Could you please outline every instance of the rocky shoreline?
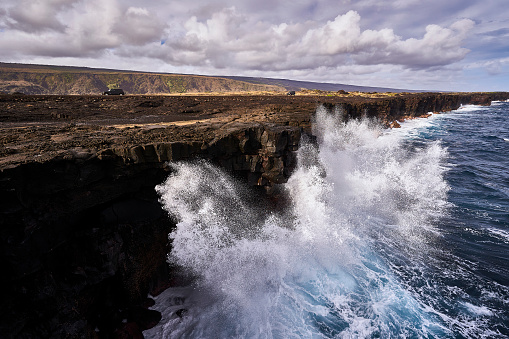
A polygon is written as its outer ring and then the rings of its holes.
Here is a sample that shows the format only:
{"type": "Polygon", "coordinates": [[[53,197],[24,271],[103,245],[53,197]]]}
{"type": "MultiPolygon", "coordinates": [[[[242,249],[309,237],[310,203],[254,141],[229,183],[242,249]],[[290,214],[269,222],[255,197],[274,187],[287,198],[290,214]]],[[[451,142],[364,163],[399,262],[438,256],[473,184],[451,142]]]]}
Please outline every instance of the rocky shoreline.
{"type": "Polygon", "coordinates": [[[261,197],[273,193],[278,184],[286,182],[296,164],[294,153],[303,134],[310,135],[314,110],[322,104],[349,119],[365,116],[378,118],[384,125],[397,127],[397,121],[455,109],[462,104],[489,105],[492,100],[509,100],[509,93],[420,93],[374,96],[329,95],[127,96],[123,97],[0,95],[0,218],[2,284],[0,332],[2,336],[91,338],[104,337],[140,337],[141,331],[156,324],[161,315],[147,309],[152,300],[145,298],[149,292],[154,295],[173,284],[178,277],[165,261],[169,248],[167,236],[175,224],[161,209],[154,188],[166,178],[171,170],[166,162],[202,158],[217,164],[248,184],[261,197]]]}

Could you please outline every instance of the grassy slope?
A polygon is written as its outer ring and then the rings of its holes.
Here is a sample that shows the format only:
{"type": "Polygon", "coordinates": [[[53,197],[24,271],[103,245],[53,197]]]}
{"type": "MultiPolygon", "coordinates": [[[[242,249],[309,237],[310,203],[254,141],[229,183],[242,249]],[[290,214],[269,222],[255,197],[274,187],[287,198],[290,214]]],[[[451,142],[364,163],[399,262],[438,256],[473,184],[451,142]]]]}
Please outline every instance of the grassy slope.
{"type": "Polygon", "coordinates": [[[286,79],[277,79],[257,78],[249,77],[225,76],[230,79],[254,83],[260,83],[284,87],[288,90],[294,90],[296,91],[304,89],[309,89],[327,91],[336,91],[343,90],[349,92],[390,92],[394,93],[409,92],[422,92],[424,91],[387,88],[362,86],[350,85],[335,83],[322,83],[290,80],[286,79]]]}
{"type": "Polygon", "coordinates": [[[63,66],[16,64],[0,63],[0,93],[11,93],[17,91],[29,94],[98,94],[110,88],[117,87],[123,88],[128,94],[163,94],[186,93],[223,92],[284,91],[309,89],[325,91],[333,91],[344,90],[348,92],[420,92],[398,89],[384,88],[348,85],[335,83],[322,83],[298,81],[283,79],[257,78],[233,76],[205,76],[142,72],[63,66]]]}
{"type": "Polygon", "coordinates": [[[129,94],[163,94],[186,93],[217,92],[271,91],[284,91],[284,88],[276,85],[256,84],[238,80],[224,78],[192,75],[163,74],[74,67],[32,65],[12,64],[0,63],[0,92],[11,93],[16,91],[28,94],[98,94],[110,88],[122,88],[129,94]]]}

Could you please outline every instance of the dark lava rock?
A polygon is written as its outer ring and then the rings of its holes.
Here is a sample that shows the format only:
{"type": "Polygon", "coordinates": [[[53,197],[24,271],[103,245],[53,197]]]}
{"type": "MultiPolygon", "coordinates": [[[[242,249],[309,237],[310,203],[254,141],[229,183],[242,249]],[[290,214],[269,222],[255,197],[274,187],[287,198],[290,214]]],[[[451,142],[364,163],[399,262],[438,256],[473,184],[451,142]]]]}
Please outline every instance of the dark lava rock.
{"type": "Polygon", "coordinates": [[[175,312],[175,313],[179,318],[183,318],[188,312],[188,310],[184,309],[180,309],[175,312]]]}
{"type": "Polygon", "coordinates": [[[141,307],[136,307],[130,309],[127,313],[127,320],[137,323],[141,330],[146,330],[151,328],[158,324],[161,319],[161,313],[157,311],[148,309],[141,307]]]}
{"type": "Polygon", "coordinates": [[[115,330],[112,337],[115,339],[143,339],[144,337],[140,328],[137,323],[133,322],[129,322],[122,324],[119,328],[115,330]]]}
{"type": "MultiPolygon", "coordinates": [[[[47,338],[91,338],[108,335],[120,338],[142,338],[141,331],[155,325],[162,317],[158,312],[145,309],[148,291],[155,294],[182,281],[175,268],[166,264],[166,254],[171,250],[167,235],[176,225],[161,208],[154,187],[164,181],[173,169],[166,162],[202,158],[221,166],[236,177],[253,187],[253,197],[259,190],[268,192],[283,205],[285,200],[278,192],[277,185],[286,182],[296,165],[295,152],[302,136],[310,133],[313,113],[320,102],[350,119],[365,115],[378,118],[387,125],[398,119],[457,108],[466,103],[486,104],[491,100],[506,100],[509,94],[454,94],[424,93],[375,98],[312,96],[227,96],[173,97],[139,96],[112,97],[90,96],[0,95],[0,271],[0,337],[47,338]],[[180,114],[190,108],[197,112],[180,114]],[[201,112],[216,112],[213,117],[201,112]],[[70,121],[55,119],[59,115],[70,121]]],[[[182,318],[187,310],[181,309],[176,314],[182,318]]]]}

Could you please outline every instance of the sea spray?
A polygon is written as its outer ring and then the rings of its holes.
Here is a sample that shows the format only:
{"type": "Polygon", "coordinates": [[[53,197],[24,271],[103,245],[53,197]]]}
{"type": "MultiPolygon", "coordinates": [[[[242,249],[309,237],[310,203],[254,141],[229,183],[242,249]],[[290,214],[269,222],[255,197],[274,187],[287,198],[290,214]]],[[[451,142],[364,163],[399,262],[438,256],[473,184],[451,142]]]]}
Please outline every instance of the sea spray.
{"type": "Polygon", "coordinates": [[[303,141],[298,153],[299,165],[285,186],[292,202],[286,215],[262,213],[248,204],[241,185],[218,168],[204,161],[172,164],[174,171],[164,183],[157,187],[164,208],[178,220],[177,228],[169,235],[173,246],[168,260],[195,274],[195,282],[186,289],[170,290],[157,301],[161,305],[179,295],[186,298],[182,306],[166,308],[165,323],[144,334],[148,337],[189,338],[279,338],[411,336],[416,337],[441,336],[451,333],[447,325],[428,300],[421,299],[414,285],[404,282],[407,274],[424,275],[427,268],[421,259],[433,254],[434,243],[441,237],[434,222],[445,213],[448,187],[443,178],[445,149],[437,141],[425,147],[406,147],[404,135],[382,130],[376,122],[367,119],[343,121],[340,112],[332,113],[323,108],[318,108],[313,133],[318,137],[318,145],[303,141]],[[187,310],[181,319],[176,313],[177,308],[187,310]],[[402,263],[409,265],[410,271],[400,267],[402,263]]]}

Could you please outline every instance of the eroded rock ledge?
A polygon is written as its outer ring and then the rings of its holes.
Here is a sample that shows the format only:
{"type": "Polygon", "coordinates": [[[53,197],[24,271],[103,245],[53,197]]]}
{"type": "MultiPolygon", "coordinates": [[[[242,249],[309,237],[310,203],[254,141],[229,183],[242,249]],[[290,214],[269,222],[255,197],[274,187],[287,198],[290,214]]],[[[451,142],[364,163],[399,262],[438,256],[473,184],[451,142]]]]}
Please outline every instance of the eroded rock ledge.
{"type": "Polygon", "coordinates": [[[166,169],[166,162],[184,160],[196,157],[205,158],[217,163],[226,170],[246,178],[249,186],[265,186],[269,187],[275,184],[284,183],[290,174],[294,166],[294,157],[292,151],[297,151],[302,129],[274,124],[248,123],[231,123],[226,127],[221,128],[212,140],[203,142],[193,141],[158,142],[130,147],[120,147],[104,149],[97,153],[97,158],[102,161],[114,162],[118,168],[141,166],[142,169],[146,166],[166,169]]]}
{"type": "MultiPolygon", "coordinates": [[[[164,114],[160,107],[171,107],[171,98],[151,97],[108,99],[109,105],[127,105],[124,100],[131,100],[133,105],[146,107],[142,115],[150,118],[128,117],[123,110],[111,109],[113,116],[98,119],[99,113],[87,118],[87,110],[70,122],[74,112],[66,109],[66,97],[0,97],[0,113],[2,146],[0,150],[0,219],[2,286],[0,321],[0,334],[7,337],[21,335],[36,337],[106,337],[122,333],[138,333],[158,321],[158,315],[146,309],[150,302],[146,297],[147,293],[157,293],[169,285],[179,283],[171,280],[174,276],[165,261],[168,245],[167,235],[175,225],[159,206],[153,187],[165,179],[171,170],[166,162],[204,158],[219,165],[251,186],[270,191],[276,185],[286,181],[296,164],[294,153],[303,134],[309,133],[314,109],[322,103],[332,110],[338,110],[348,118],[356,118],[364,115],[377,117],[387,125],[395,120],[458,108],[462,104],[488,104],[493,100],[507,100],[509,93],[479,94],[420,94],[387,98],[352,100],[348,98],[330,97],[259,98],[261,105],[251,98],[233,97],[217,101],[213,98],[195,97],[180,99],[178,107],[193,107],[195,113],[164,114]],[[23,114],[22,108],[35,111],[33,119],[15,115],[23,114]],[[173,124],[183,115],[192,123],[185,125],[173,124]],[[218,112],[202,103],[208,99],[218,112]],[[37,102],[44,103],[37,111],[37,102]],[[45,106],[52,107],[46,115],[45,106]],[[157,105],[146,104],[157,101],[157,105]]],[[[90,96],[67,99],[92,102],[103,98],[90,96]]]]}

